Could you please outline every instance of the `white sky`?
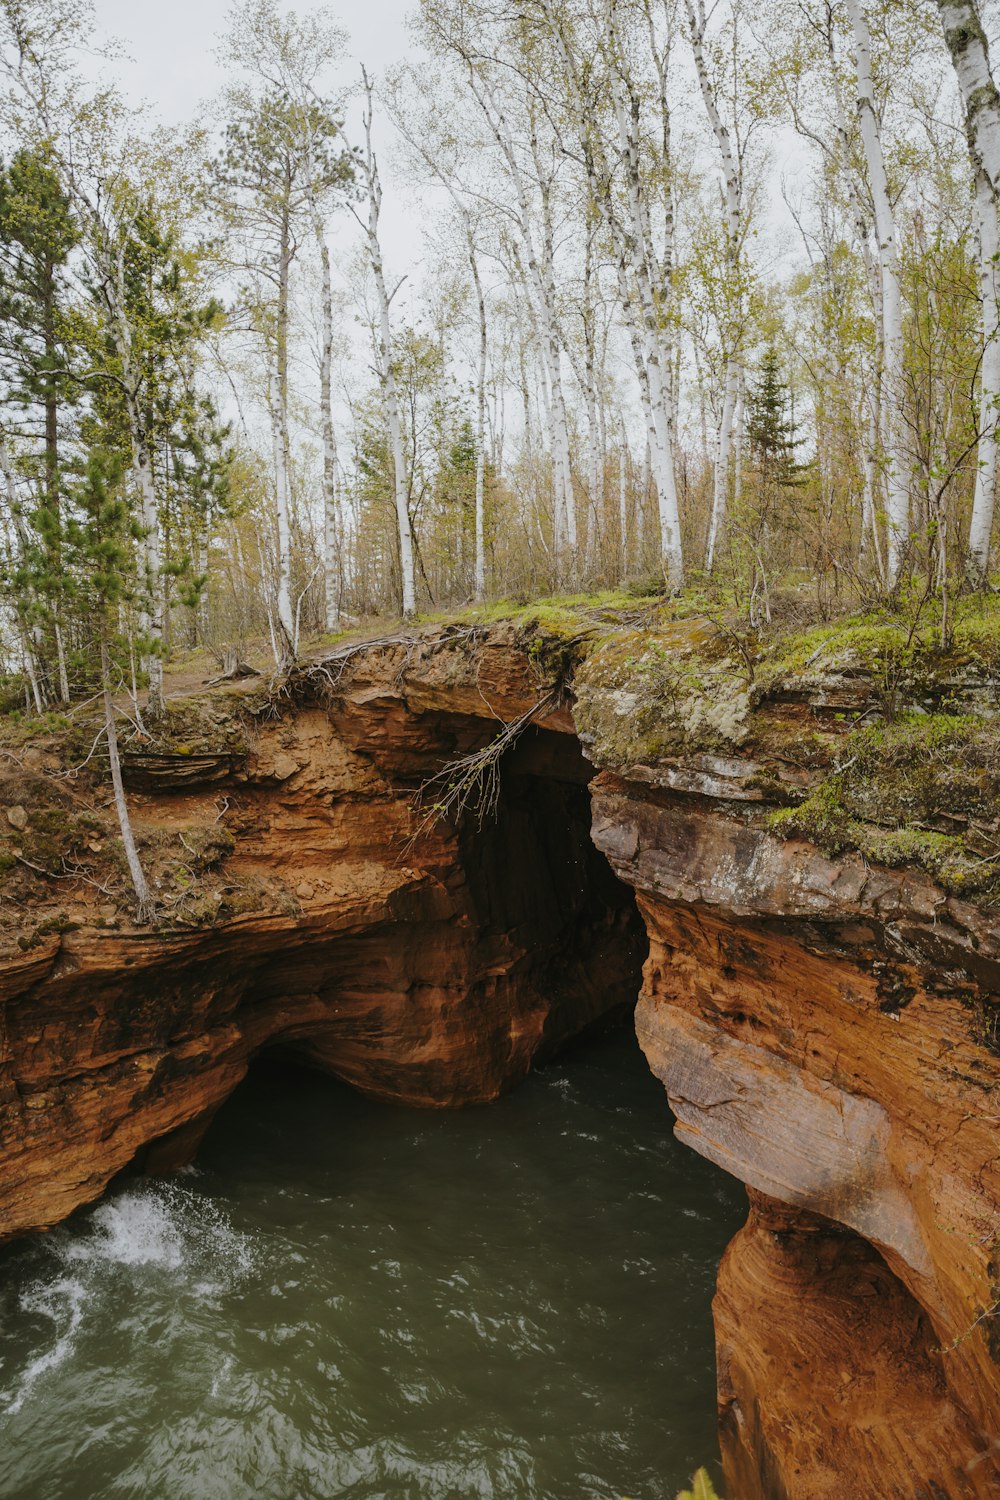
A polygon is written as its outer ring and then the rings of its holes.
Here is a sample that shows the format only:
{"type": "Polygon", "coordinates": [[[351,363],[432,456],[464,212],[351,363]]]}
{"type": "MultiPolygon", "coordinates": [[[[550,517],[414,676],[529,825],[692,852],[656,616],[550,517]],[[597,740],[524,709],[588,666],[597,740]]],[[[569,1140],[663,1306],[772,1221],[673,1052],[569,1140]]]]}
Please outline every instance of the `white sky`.
{"type": "MultiPolygon", "coordinates": [[[[224,76],[213,54],[230,8],[229,0],[94,0],[101,30],[121,40],[133,61],[116,63],[115,73],[135,103],[147,99],[167,123],[177,123],[192,115],[199,101],[213,98],[224,76]]],[[[405,58],[410,46],[404,18],[414,9],[414,0],[352,0],[344,5],[331,4],[328,8],[349,33],[351,55],[376,73],[405,58]]],[[[306,0],[296,6],[281,3],[281,10],[307,12],[317,7],[306,0]]]]}
{"type": "MultiPolygon", "coordinates": [[[[98,23],[103,36],[120,42],[126,55],[103,67],[134,104],[147,103],[166,125],[180,124],[194,117],[200,104],[214,102],[224,83],[225,71],[214,55],[225,29],[232,0],[94,0],[98,23]]],[[[334,88],[359,82],[362,62],[377,80],[391,66],[405,60],[414,48],[405,20],[414,10],[417,0],[348,0],[342,4],[322,4],[322,0],[279,1],[280,11],[305,13],[326,8],[351,37],[343,68],[329,80],[334,88]]],[[[387,118],[376,113],[375,143],[385,187],[381,236],[389,274],[411,272],[422,250],[421,217],[412,197],[393,178],[393,130],[387,118]]],[[[347,132],[352,142],[359,140],[359,100],[348,109],[347,132]]],[[[331,234],[342,242],[343,225],[331,224],[331,234]]]]}
{"type": "MultiPolygon", "coordinates": [[[[215,56],[233,0],[94,0],[100,42],[113,38],[126,54],[98,67],[118,85],[132,104],[146,104],[165,125],[179,125],[197,115],[200,105],[213,103],[224,85],[225,71],[215,56]]],[[[414,49],[405,19],[416,9],[416,0],[329,0],[278,0],[281,12],[327,10],[350,37],[344,64],[329,80],[332,89],[359,84],[362,62],[377,81],[392,65],[405,61],[414,49]]],[[[393,171],[397,148],[391,123],[376,103],[375,140],[384,189],[380,234],[390,285],[405,275],[406,281],[396,306],[399,313],[413,317],[420,281],[418,266],[425,248],[423,230],[429,216],[422,212],[412,185],[393,171]]],[[[329,227],[335,269],[361,235],[349,214],[334,215],[329,227]]],[[[367,384],[370,373],[365,338],[349,313],[340,330],[357,352],[347,361],[367,384]]],[[[360,138],[360,99],[356,95],[347,108],[347,137],[356,144],[360,138]]]]}

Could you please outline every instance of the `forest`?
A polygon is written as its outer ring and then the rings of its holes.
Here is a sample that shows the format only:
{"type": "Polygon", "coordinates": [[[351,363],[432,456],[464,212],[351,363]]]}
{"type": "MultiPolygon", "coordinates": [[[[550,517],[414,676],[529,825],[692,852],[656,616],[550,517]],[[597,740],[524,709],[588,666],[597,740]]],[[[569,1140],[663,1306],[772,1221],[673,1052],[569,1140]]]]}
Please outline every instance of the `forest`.
{"type": "Polygon", "coordinates": [[[372,618],[410,616],[484,601],[613,588],[713,599],[757,628],[770,619],[776,589],[795,587],[818,615],[912,597],[937,600],[944,632],[953,600],[989,585],[1000,391],[997,284],[1000,111],[984,18],[971,0],[716,0],[423,0],[411,18],[409,61],[377,78],[351,57],[349,39],[330,11],[287,12],[273,0],[241,0],[216,43],[228,85],[184,127],[167,127],[126,99],[87,0],[3,0],[0,4],[0,462],[0,662],[10,706],[36,715],[95,693],[127,694],[155,719],[171,654],[199,647],[224,659],[263,642],[281,672],[310,642],[372,618]],[[384,228],[393,209],[412,244],[384,228]]]}

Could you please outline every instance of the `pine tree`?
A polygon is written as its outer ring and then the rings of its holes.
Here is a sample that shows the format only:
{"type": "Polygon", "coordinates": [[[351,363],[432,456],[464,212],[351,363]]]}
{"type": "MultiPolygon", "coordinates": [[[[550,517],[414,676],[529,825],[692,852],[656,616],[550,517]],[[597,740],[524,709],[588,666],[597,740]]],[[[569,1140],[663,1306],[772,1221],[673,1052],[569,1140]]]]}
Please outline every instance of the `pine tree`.
{"type": "Polygon", "coordinates": [[[798,443],[795,425],[790,414],[789,386],[781,378],[780,360],[777,351],[772,347],[766,351],[762,360],[759,378],[750,395],[748,405],[747,436],[751,451],[760,467],[762,479],[784,485],[796,483],[799,470],[793,455],[798,443]]]}
{"type": "Polygon", "coordinates": [[[19,150],[0,176],[0,355],[6,387],[5,396],[33,500],[22,509],[24,543],[12,584],[31,601],[34,628],[44,656],[55,660],[59,698],[68,700],[69,690],[64,639],[64,581],[61,557],[65,429],[82,394],[73,370],[74,342],[71,317],[65,305],[65,270],[80,234],[47,147],[19,150]]]}
{"type": "Polygon", "coordinates": [[[174,233],[151,200],[123,205],[116,283],[96,282],[92,285],[93,405],[104,439],[128,459],[139,489],[151,492],[152,504],[141,495],[143,516],[138,538],[146,555],[139,593],[140,645],[150,676],[150,710],[155,716],[162,708],[162,660],[169,646],[169,615],[175,593],[189,606],[197,593],[195,564],[189,547],[178,548],[192,530],[199,551],[207,518],[223,499],[229,455],[225,445],[229,430],[220,422],[214,404],[196,390],[198,343],[223,315],[219,302],[203,294],[197,255],[183,252],[174,233]]]}

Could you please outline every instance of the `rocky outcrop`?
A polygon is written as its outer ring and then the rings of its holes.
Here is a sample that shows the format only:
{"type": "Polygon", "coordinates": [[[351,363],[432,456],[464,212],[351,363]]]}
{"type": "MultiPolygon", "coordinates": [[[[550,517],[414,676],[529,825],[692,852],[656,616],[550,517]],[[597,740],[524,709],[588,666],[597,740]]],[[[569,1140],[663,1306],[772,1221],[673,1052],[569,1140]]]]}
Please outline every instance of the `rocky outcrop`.
{"type": "MultiPolygon", "coordinates": [[[[28,937],[0,968],[0,1116],[3,1132],[0,1234],[56,1222],[136,1159],[160,1169],[190,1156],[213,1113],[263,1048],[285,1048],[379,1097],[426,1106],[484,1102],[519,1080],[537,1057],[636,997],[638,1037],[676,1115],[680,1138],[749,1185],[751,1218],[723,1259],[715,1304],[722,1442],[731,1500],[985,1496],[1000,1492],[1000,1237],[995,999],[1000,988],[1000,932],[994,915],[912,867],[881,868],[860,852],[832,854],[772,826],[767,806],[811,791],[811,767],[779,748],[816,737],[801,715],[844,717],[844,686],[790,696],[754,741],[754,696],[729,662],[694,680],[677,655],[691,629],[678,626],[659,652],[655,713],[632,645],[612,642],[610,674],[590,673],[577,708],[555,687],[573,654],[508,627],[457,630],[354,648],[303,672],[256,720],[224,772],[134,792],[135,809],[167,918],[156,930],[132,928],[119,906],[84,882],[53,888],[29,866],[14,871],[28,937]],[[498,724],[533,719],[505,756],[497,805],[452,822],[434,813],[498,724]]],[[[979,878],[963,845],[952,884],[979,878]]],[[[5,804],[31,805],[31,789],[17,782],[5,804]]]]}
{"type": "Polygon", "coordinates": [[[813,846],[781,839],[736,817],[605,775],[594,785],[595,841],[637,893],[651,944],[635,1022],[641,1045],[667,1092],[681,1139],[749,1185],[755,1208],[721,1267],[716,1308],[723,1446],[732,1492],[744,1500],[808,1497],[990,1495],[1000,1483],[1000,1337],[993,1319],[998,1293],[997,1061],[985,1046],[990,992],[997,990],[1000,933],[982,910],[947,897],[914,872],[870,870],[859,856],[826,860],[813,846]]]}
{"type": "Polygon", "coordinates": [[[617,881],[589,838],[589,768],[563,711],[528,729],[507,758],[498,805],[479,829],[474,815],[456,830],[416,803],[415,792],[443,763],[490,740],[499,719],[531,707],[539,696],[523,656],[481,651],[476,684],[447,684],[455,656],[430,651],[405,690],[396,681],[408,647],[372,654],[335,699],[309,707],[317,685],[304,684],[304,703],[257,727],[245,769],[226,783],[133,794],[133,809],[150,859],[169,848],[189,870],[210,829],[228,829],[231,851],[221,866],[180,887],[177,865],[160,861],[159,895],[172,920],[152,929],[136,929],[92,887],[56,888],[57,909],[46,881],[33,875],[19,893],[22,943],[0,968],[1,1238],[60,1221],[137,1158],[158,1167],[189,1159],[214,1113],[262,1050],[279,1047],[381,1099],[422,1106],[482,1104],[518,1082],[537,1060],[589,1026],[634,1004],[646,945],[631,893],[617,881]]]}

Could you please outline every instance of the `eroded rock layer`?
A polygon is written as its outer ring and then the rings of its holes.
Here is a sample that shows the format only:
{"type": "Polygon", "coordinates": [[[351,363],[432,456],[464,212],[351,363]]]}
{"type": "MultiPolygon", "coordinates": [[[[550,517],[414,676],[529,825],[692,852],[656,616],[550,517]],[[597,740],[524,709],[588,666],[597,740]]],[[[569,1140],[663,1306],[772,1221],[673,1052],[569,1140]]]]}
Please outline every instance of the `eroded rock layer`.
{"type": "MultiPolygon", "coordinates": [[[[0,1238],[55,1223],[98,1193],[141,1152],[151,1166],[174,1165],[191,1155],[214,1112],[242,1078],[252,1055],[281,1046],[378,1098],[423,1107],[487,1102],[520,1080],[535,1061],[602,1018],[632,1007],[646,942],[632,897],[590,842],[589,768],[563,714],[555,729],[530,727],[508,757],[497,806],[480,828],[471,816],[458,831],[415,802],[415,792],[448,758],[488,740],[510,705],[511,685],[483,672],[473,717],[456,691],[451,713],[440,712],[434,664],[414,688],[415,706],[392,684],[398,662],[391,661],[381,684],[362,680],[330,706],[305,708],[262,726],[248,771],[231,785],[134,796],[135,816],[160,839],[187,842],[220,814],[235,836],[224,879],[236,890],[267,880],[267,907],[204,926],[105,929],[99,897],[81,892],[57,935],[40,937],[2,967],[0,1061],[3,1172],[0,1178],[0,1238]]],[[[515,661],[518,710],[535,701],[524,658],[515,661]]]]}
{"type": "MultiPolygon", "coordinates": [[[[204,785],[189,765],[172,789],[148,774],[132,798],[148,859],[174,851],[158,868],[165,923],[138,929],[92,885],[64,883],[56,894],[26,866],[21,888],[26,936],[0,966],[0,1237],[54,1223],[94,1196],[130,1161],[161,1169],[190,1158],[214,1113],[264,1047],[288,1049],[378,1097],[426,1106],[485,1102],[520,1079],[535,1059],[636,997],[638,1037],[677,1117],[680,1138],[749,1185],[751,1217],[724,1257],[715,1304],[721,1429],[730,1500],[830,1500],[1000,1494],[1000,1234],[994,1002],[1000,987],[1000,934],[986,907],[948,895],[920,871],[874,867],[859,854],[828,858],[809,842],[776,836],[759,804],[809,778],[788,762],[767,769],[741,754],[682,754],[634,765],[604,754],[596,725],[625,723],[637,709],[616,678],[588,688],[580,732],[592,759],[617,765],[598,774],[579,749],[571,706],[546,663],[508,628],[381,643],[306,673],[204,785]],[[504,757],[498,805],[451,820],[435,814],[462,774],[454,764],[532,710],[535,720],[504,757]]],[[[714,716],[741,724],[750,712],[747,693],[714,716]]],[[[711,718],[709,690],[683,713],[711,718]]]]}
{"type": "Polygon", "coordinates": [[[675,1111],[679,1138],[747,1183],[758,1206],[722,1264],[716,1308],[723,1446],[731,1486],[739,1498],[996,1495],[1000,1481],[1000,1346],[995,1323],[998,1217],[997,1061],[983,1045],[983,1002],[971,974],[996,989],[997,933],[980,910],[946,897],[914,873],[870,870],[858,856],[837,861],[705,806],[681,805],[665,793],[603,775],[594,786],[595,841],[638,894],[651,945],[636,1017],[637,1036],[675,1111]]]}

